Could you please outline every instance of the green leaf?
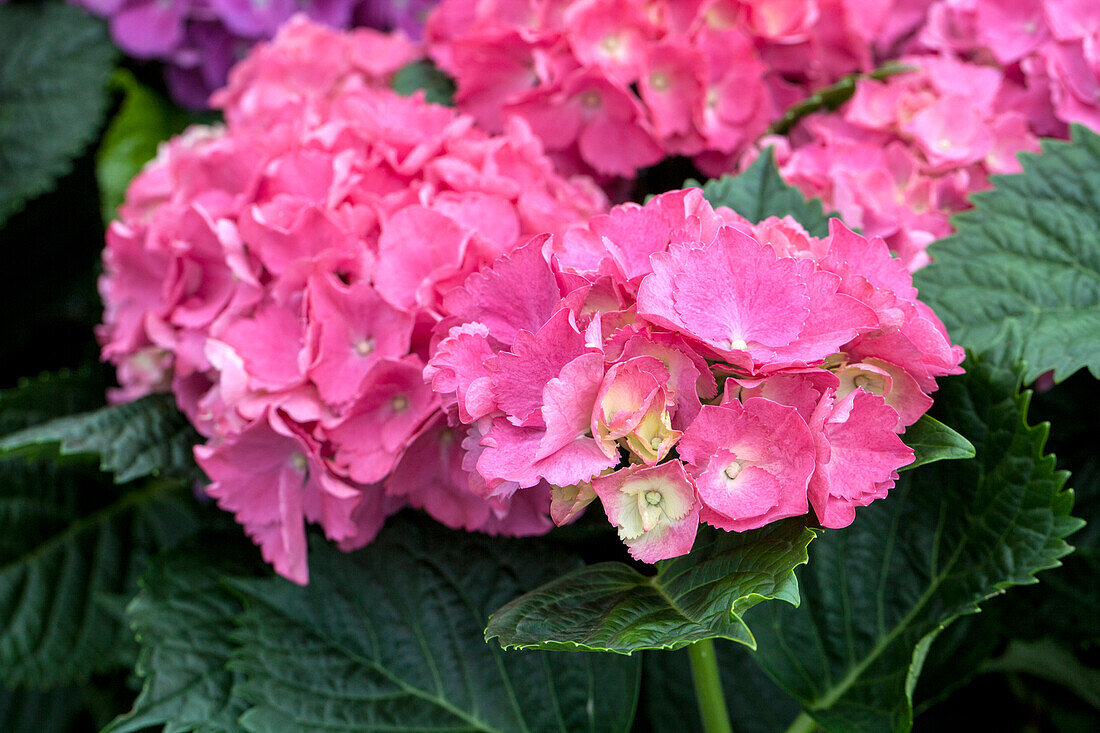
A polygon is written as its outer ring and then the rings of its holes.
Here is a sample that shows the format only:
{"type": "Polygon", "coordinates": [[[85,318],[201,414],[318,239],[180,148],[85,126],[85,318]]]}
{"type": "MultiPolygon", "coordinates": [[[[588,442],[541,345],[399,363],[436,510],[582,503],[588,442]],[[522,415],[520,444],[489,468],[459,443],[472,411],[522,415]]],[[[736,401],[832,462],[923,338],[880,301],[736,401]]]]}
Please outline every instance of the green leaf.
{"type": "Polygon", "coordinates": [[[78,689],[62,688],[45,691],[15,690],[6,690],[0,686],[0,729],[6,733],[65,733],[71,729],[75,718],[80,713],[83,703],[82,697],[78,689]]]}
{"type": "Polygon", "coordinates": [[[1067,649],[1051,639],[1041,639],[1036,641],[1013,640],[1008,645],[1004,653],[982,665],[980,673],[1022,673],[1041,678],[1070,690],[1100,712],[1100,671],[1086,665],[1067,649]]]}
{"type": "Polygon", "coordinates": [[[0,436],[65,415],[93,409],[102,404],[105,385],[102,371],[89,365],[73,370],[64,369],[57,372],[45,372],[34,378],[21,378],[15,388],[0,391],[0,436]]]}
{"type": "Polygon", "coordinates": [[[132,402],[102,408],[92,412],[58,418],[0,438],[0,455],[7,453],[33,454],[42,453],[41,446],[58,444],[61,455],[94,454],[99,455],[101,470],[114,473],[116,483],[123,483],[145,476],[161,474],[191,479],[202,478],[192,458],[192,448],[199,439],[189,422],[177,409],[170,395],[154,394],[132,402]]]}
{"type": "MultiPolygon", "coordinates": [[[[806,200],[798,189],[790,186],[782,179],[775,164],[773,150],[769,148],[760,154],[750,167],[736,177],[726,176],[701,184],[705,198],[715,207],[726,206],[755,223],[759,222],[771,216],[793,216],[812,236],[823,237],[828,235],[828,218],[819,199],[806,200]]],[[[690,180],[683,184],[688,187],[701,185],[696,181],[690,180]]]]}
{"type": "Polygon", "coordinates": [[[231,581],[246,600],[231,668],[246,677],[233,691],[254,705],[239,721],[249,731],[445,730],[502,731],[629,731],[637,699],[640,660],[608,655],[571,655],[542,652],[506,652],[483,641],[483,623],[490,609],[577,561],[538,539],[508,540],[452,531],[399,519],[389,521],[378,539],[360,552],[343,554],[321,541],[310,543],[310,586],[302,589],[283,579],[231,581]]]}
{"type": "Polygon", "coordinates": [[[1053,370],[1055,379],[1061,380],[1084,366],[1100,378],[1100,135],[1075,125],[1072,142],[1044,141],[1042,155],[1022,154],[1023,174],[993,177],[994,189],[970,197],[975,207],[952,218],[957,233],[932,245],[929,251],[936,262],[914,274],[922,298],[943,319],[954,341],[979,352],[1006,343],[1006,366],[1022,359],[1026,365],[1025,381],[1031,382],[1042,373],[1053,370]]]}
{"type": "Polygon", "coordinates": [[[222,582],[224,575],[246,575],[249,564],[235,553],[234,539],[241,541],[239,533],[233,538],[213,535],[154,558],[140,581],[141,591],[128,607],[127,614],[142,647],[136,671],[146,679],[132,711],[115,719],[103,733],[125,733],[163,724],[166,733],[225,733],[241,730],[236,720],[247,708],[247,703],[231,695],[232,686],[242,680],[239,674],[226,669],[233,646],[230,636],[234,627],[233,620],[242,609],[240,601],[222,582]]]}
{"type": "Polygon", "coordinates": [[[976,446],[974,460],[938,464],[904,474],[889,497],[859,511],[853,525],[843,531],[828,531],[814,543],[813,557],[801,576],[803,603],[797,610],[780,604],[765,604],[753,619],[759,644],[755,658],[783,688],[800,700],[814,720],[828,730],[860,731],[907,730],[912,722],[911,695],[928,648],[942,628],[961,615],[976,612],[979,603],[1015,585],[1035,583],[1035,572],[1056,566],[1071,549],[1064,538],[1082,525],[1069,515],[1074,495],[1063,488],[1068,474],[1055,470],[1054,458],[1043,453],[1048,426],[1027,426],[1026,417],[1030,393],[1019,394],[1017,373],[981,359],[970,359],[966,375],[944,379],[936,405],[942,419],[955,426],[976,446]]]}
{"type": "Polygon", "coordinates": [[[128,185],[146,163],[154,158],[160,143],[183,130],[191,120],[190,115],[160,95],[143,85],[126,69],[118,69],[112,77],[112,86],[124,94],[123,102],[107,128],[96,155],[96,177],[99,185],[104,223],[114,218],[118,206],[123,202],[128,185]]]}
{"type": "Polygon", "coordinates": [[[117,54],[107,35],[104,23],[77,8],[54,2],[0,5],[0,102],[0,226],[28,200],[52,189],[56,179],[70,171],[72,161],[97,134],[108,103],[106,87],[117,54]]]}
{"type": "Polygon", "coordinates": [[[926,413],[915,423],[907,428],[903,436],[904,442],[915,451],[915,461],[901,470],[907,470],[936,461],[973,458],[975,454],[974,446],[964,437],[954,430],[926,413]]]}
{"type": "Polygon", "coordinates": [[[446,106],[453,106],[455,87],[453,80],[428,60],[419,60],[411,63],[399,70],[392,80],[392,88],[401,95],[410,96],[419,90],[424,91],[426,101],[446,106]]]}
{"type": "Polygon", "coordinates": [[[0,461],[0,615],[0,683],[10,685],[50,686],[86,678],[90,673],[112,667],[122,627],[106,606],[97,602],[100,595],[121,593],[130,587],[146,554],[174,543],[194,529],[194,499],[189,489],[158,482],[122,491],[85,466],[60,466],[46,461],[9,459],[0,461]]]}
{"type": "Polygon", "coordinates": [[[605,651],[627,654],[643,649],[678,649],[700,639],[722,637],[755,647],[753,635],[740,616],[762,600],[779,599],[798,605],[799,593],[793,569],[807,561],[807,545],[815,535],[801,519],[792,519],[744,533],[721,532],[702,525],[692,553],[659,563],[656,575],[645,576],[626,564],[613,562],[590,565],[563,576],[511,602],[491,616],[485,638],[497,638],[502,647],[605,651]]]}

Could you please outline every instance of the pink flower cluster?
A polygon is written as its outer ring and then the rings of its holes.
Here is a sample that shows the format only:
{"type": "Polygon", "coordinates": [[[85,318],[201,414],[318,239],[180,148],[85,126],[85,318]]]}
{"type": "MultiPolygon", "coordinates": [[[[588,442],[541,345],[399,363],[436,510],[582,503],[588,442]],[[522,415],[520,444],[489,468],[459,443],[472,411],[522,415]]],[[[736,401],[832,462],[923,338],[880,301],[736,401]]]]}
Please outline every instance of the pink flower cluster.
{"type": "Polygon", "coordinates": [[[880,236],[912,271],[929,262],[925,249],[930,243],[951,233],[950,215],[969,207],[967,194],[989,188],[989,175],[1021,171],[1016,153],[1040,149],[1025,113],[1017,109],[1022,89],[995,67],[972,64],[941,55],[903,57],[900,62],[919,70],[892,76],[885,81],[863,80],[841,112],[813,114],[794,129],[789,139],[769,136],[760,143],[774,145],[782,176],[810,197],[821,197],[826,207],[839,212],[846,222],[869,236],[880,236]]]}
{"type": "Polygon", "coordinates": [[[212,481],[206,492],[240,521],[278,572],[299,583],[308,581],[304,522],[315,522],[344,549],[362,546],[375,535],[387,515],[404,505],[419,506],[448,526],[518,535],[540,533],[550,528],[548,497],[532,492],[514,498],[471,494],[462,464],[465,428],[450,428],[422,375],[434,326],[449,314],[450,293],[471,275],[539,232],[558,232],[607,208],[600,189],[587,180],[558,177],[532,133],[518,120],[494,137],[476,130],[470,117],[382,87],[413,51],[398,37],[328,31],[299,18],[233,72],[229,87],[216,95],[228,121],[224,128],[194,128],[168,143],[133,183],[108,236],[100,289],[104,299],[103,356],[119,367],[118,401],[169,388],[208,443],[195,449],[199,463],[212,481]]]}
{"type": "Polygon", "coordinates": [[[996,0],[936,0],[929,9],[926,21],[915,40],[914,47],[962,57],[980,63],[995,65],[1025,89],[1014,101],[1014,106],[1026,115],[1037,134],[1064,137],[1067,123],[1079,123],[1100,130],[1100,4],[1087,0],[1015,0],[1011,2],[996,0]]]}
{"type": "MultiPolygon", "coordinates": [[[[1066,137],[1069,122],[1100,129],[1100,3],[1071,0],[939,0],[911,3],[911,12],[891,25],[905,32],[879,36],[875,46],[880,50],[900,46],[912,52],[900,60],[920,70],[881,82],[861,81],[853,99],[839,115],[818,114],[806,119],[787,139],[767,138],[761,143],[775,145],[784,178],[810,196],[817,196],[866,234],[882,237],[913,271],[927,263],[926,245],[951,233],[950,216],[969,207],[968,194],[990,188],[989,174],[1019,172],[1018,151],[1039,151],[1038,136],[1066,137]]],[[[756,153],[750,152],[740,164],[744,165],[756,153]]]]}
{"type": "Polygon", "coordinates": [[[499,130],[509,114],[524,118],[564,169],[628,177],[670,155],[694,156],[705,170],[717,170],[752,143],[789,104],[846,73],[873,68],[872,45],[878,35],[891,32],[893,2],[875,3],[873,10],[854,0],[443,0],[429,16],[425,35],[430,56],[457,81],[456,104],[488,129],[499,130]]]}
{"type": "Polygon", "coordinates": [[[470,428],[465,463],[480,479],[471,487],[486,499],[503,500],[551,488],[551,515],[558,525],[569,521],[596,497],[635,558],[649,563],[689,552],[700,520],[727,531],[743,531],[813,510],[824,527],[843,527],[853,521],[855,509],[885,495],[914,453],[897,437],[929,408],[937,377],[961,372],[962,349],[951,345],[939,320],[918,298],[909,274],[881,239],[858,236],[835,220],[826,239],[812,238],[789,217],[752,225],[728,209],[713,210],[696,188],[659,195],[644,205],[624,204],[560,235],[538,237],[475,274],[443,298],[449,317],[440,321],[425,374],[447,410],[470,428]]]}

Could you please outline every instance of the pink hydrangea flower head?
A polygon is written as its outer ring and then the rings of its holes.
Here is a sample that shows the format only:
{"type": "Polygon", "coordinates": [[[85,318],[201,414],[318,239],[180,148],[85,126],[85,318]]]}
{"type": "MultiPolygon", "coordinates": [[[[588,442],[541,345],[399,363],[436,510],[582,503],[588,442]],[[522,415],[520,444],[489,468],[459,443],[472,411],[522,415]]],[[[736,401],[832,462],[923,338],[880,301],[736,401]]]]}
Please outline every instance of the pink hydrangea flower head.
{"type": "Polygon", "coordinates": [[[596,494],[634,556],[648,563],[689,551],[699,520],[726,531],[745,531],[814,509],[825,526],[843,526],[854,516],[854,508],[886,495],[900,469],[914,455],[897,436],[929,408],[937,377],[958,372],[963,352],[952,346],[936,316],[917,299],[910,272],[891,255],[883,239],[858,235],[837,221],[826,238],[812,237],[793,220],[773,218],[754,225],[730,210],[714,211],[696,189],[657,195],[644,205],[624,204],[578,228],[517,251],[491,268],[473,275],[444,302],[456,308],[434,340],[425,374],[469,428],[467,462],[484,497],[513,498],[549,483],[551,519],[558,525],[574,520],[596,494]],[[524,277],[532,282],[527,304],[515,293],[524,277]],[[494,332],[480,321],[497,318],[494,332]]]}
{"type": "Polygon", "coordinates": [[[967,194],[990,187],[989,174],[1019,171],[1018,151],[1038,151],[1038,137],[1016,108],[1024,90],[1016,80],[995,67],[963,61],[947,56],[925,54],[902,57],[901,62],[919,71],[899,74],[882,81],[862,80],[840,116],[811,115],[791,134],[795,145],[777,147],[780,170],[787,181],[839,212],[849,225],[860,228],[865,235],[881,237],[911,271],[930,262],[924,248],[931,242],[951,234],[950,215],[969,207],[967,194]]]}
{"type": "MultiPolygon", "coordinates": [[[[419,507],[451,526],[494,533],[527,534],[549,530],[550,487],[540,477],[585,480],[607,468],[608,459],[586,433],[593,406],[564,395],[569,361],[594,350],[559,301],[562,291],[535,235],[557,236],[607,207],[593,180],[560,176],[522,121],[509,123],[502,134],[488,135],[457,111],[385,89],[392,72],[407,59],[408,41],[365,32],[345,34],[297,18],[241,65],[217,100],[227,114],[224,128],[194,128],[166,145],[133,185],[109,234],[100,289],[104,296],[103,357],[119,366],[120,400],[167,388],[209,443],[199,451],[222,505],[236,513],[279,571],[302,583],[306,575],[301,521],[315,521],[345,549],[370,542],[386,518],[404,505],[419,507]],[[304,495],[263,491],[246,474],[227,467],[236,449],[258,441],[306,452],[309,483],[304,495]],[[545,382],[558,379],[560,411],[543,411],[545,382]],[[469,474],[480,460],[500,463],[508,479],[469,474]],[[484,429],[446,427],[445,408],[457,423],[486,418],[484,429]],[[539,366],[542,381],[532,388],[522,370],[539,366]],[[554,360],[537,353],[542,348],[562,349],[554,360]],[[497,418],[518,429],[518,435],[493,425],[497,418]],[[435,469],[421,464],[434,454],[442,458],[435,469]],[[433,349],[439,357],[426,374],[426,362],[433,349]],[[527,445],[546,447],[537,460],[527,445]],[[526,492],[512,500],[521,479],[526,492]]],[[[276,486],[288,476],[282,463],[257,469],[276,486]]]]}

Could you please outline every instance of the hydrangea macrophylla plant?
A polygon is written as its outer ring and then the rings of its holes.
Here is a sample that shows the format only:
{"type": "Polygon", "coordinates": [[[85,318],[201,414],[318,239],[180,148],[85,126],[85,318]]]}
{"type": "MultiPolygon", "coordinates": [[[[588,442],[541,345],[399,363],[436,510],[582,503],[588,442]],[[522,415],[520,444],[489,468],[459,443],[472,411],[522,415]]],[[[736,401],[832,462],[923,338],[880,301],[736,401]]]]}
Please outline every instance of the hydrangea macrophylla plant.
{"type": "Polygon", "coordinates": [[[230,69],[257,41],[269,39],[296,13],[304,13],[313,20],[334,28],[362,26],[383,30],[397,29],[410,38],[418,39],[422,31],[424,16],[435,0],[232,0],[68,0],[108,19],[113,40],[127,54],[138,58],[165,60],[167,81],[176,100],[194,108],[205,108],[211,92],[224,84],[230,69]]]}
{"type": "Polygon", "coordinates": [[[787,138],[768,136],[760,144],[774,145],[781,173],[789,183],[841,213],[845,221],[868,235],[881,237],[912,271],[928,263],[927,245],[951,233],[950,215],[969,207],[968,194],[990,188],[989,175],[1021,171],[1016,153],[1040,149],[1034,126],[1016,102],[1025,90],[996,67],[967,63],[945,55],[905,56],[900,62],[917,70],[881,80],[859,80],[854,96],[839,114],[816,114],[806,118],[787,138]]]}
{"type": "Polygon", "coordinates": [[[483,496],[504,500],[552,485],[552,518],[564,524],[597,497],[634,557],[649,563],[690,551],[699,520],[728,531],[748,530],[813,509],[823,527],[843,527],[853,522],[855,509],[885,496],[914,454],[898,437],[930,407],[937,377],[961,372],[962,349],[951,345],[940,321],[918,298],[907,271],[881,238],[864,238],[834,219],[828,238],[812,238],[794,220],[770,218],[754,226],[728,208],[713,209],[697,188],[661,194],[643,206],[627,203],[561,234],[536,238],[474,275],[444,298],[456,318],[440,321],[425,374],[452,416],[471,427],[466,463],[484,480],[483,496]]]}
{"type": "Polygon", "coordinates": [[[508,114],[524,118],[564,169],[628,177],[670,155],[693,156],[705,170],[721,170],[760,135],[789,104],[847,73],[873,69],[873,43],[880,34],[895,33],[888,10],[893,3],[880,3],[868,14],[866,4],[841,0],[712,0],[689,2],[625,0],[553,0],[549,2],[444,0],[428,16],[426,38],[429,55],[457,82],[456,104],[489,129],[500,129],[508,114]]]}
{"type": "Polygon", "coordinates": [[[478,305],[468,299],[478,270],[539,232],[557,232],[607,208],[602,194],[592,181],[557,176],[527,126],[516,120],[499,136],[483,134],[466,115],[379,86],[409,57],[407,43],[370,32],[336,33],[298,18],[232,72],[229,86],[214,97],[225,113],[225,127],[196,127],[170,142],[132,184],[118,220],[109,227],[101,292],[104,298],[103,356],[118,366],[120,401],[167,388],[207,441],[195,454],[213,482],[207,492],[237,517],[278,572],[301,584],[307,581],[304,522],[316,522],[345,549],[362,546],[375,535],[386,516],[405,504],[420,507],[448,526],[506,534],[534,534],[550,529],[548,488],[518,498],[469,492],[463,465],[468,429],[441,421],[440,402],[422,377],[434,325],[478,305]]]}

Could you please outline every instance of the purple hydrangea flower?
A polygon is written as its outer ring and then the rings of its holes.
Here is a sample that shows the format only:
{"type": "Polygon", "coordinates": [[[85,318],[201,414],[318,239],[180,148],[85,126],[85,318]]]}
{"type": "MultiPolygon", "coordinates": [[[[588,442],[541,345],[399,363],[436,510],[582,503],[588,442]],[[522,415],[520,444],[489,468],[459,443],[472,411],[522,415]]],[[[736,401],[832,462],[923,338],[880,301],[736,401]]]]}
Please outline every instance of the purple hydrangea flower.
{"type": "Polygon", "coordinates": [[[119,47],[126,53],[137,58],[166,61],[166,79],[173,97],[183,105],[194,108],[205,108],[210,92],[222,86],[233,63],[243,57],[255,42],[273,37],[281,25],[296,13],[302,12],[315,21],[336,28],[364,26],[385,30],[399,30],[416,40],[421,36],[425,17],[438,0],[68,0],[108,19],[112,36],[119,47]]]}

